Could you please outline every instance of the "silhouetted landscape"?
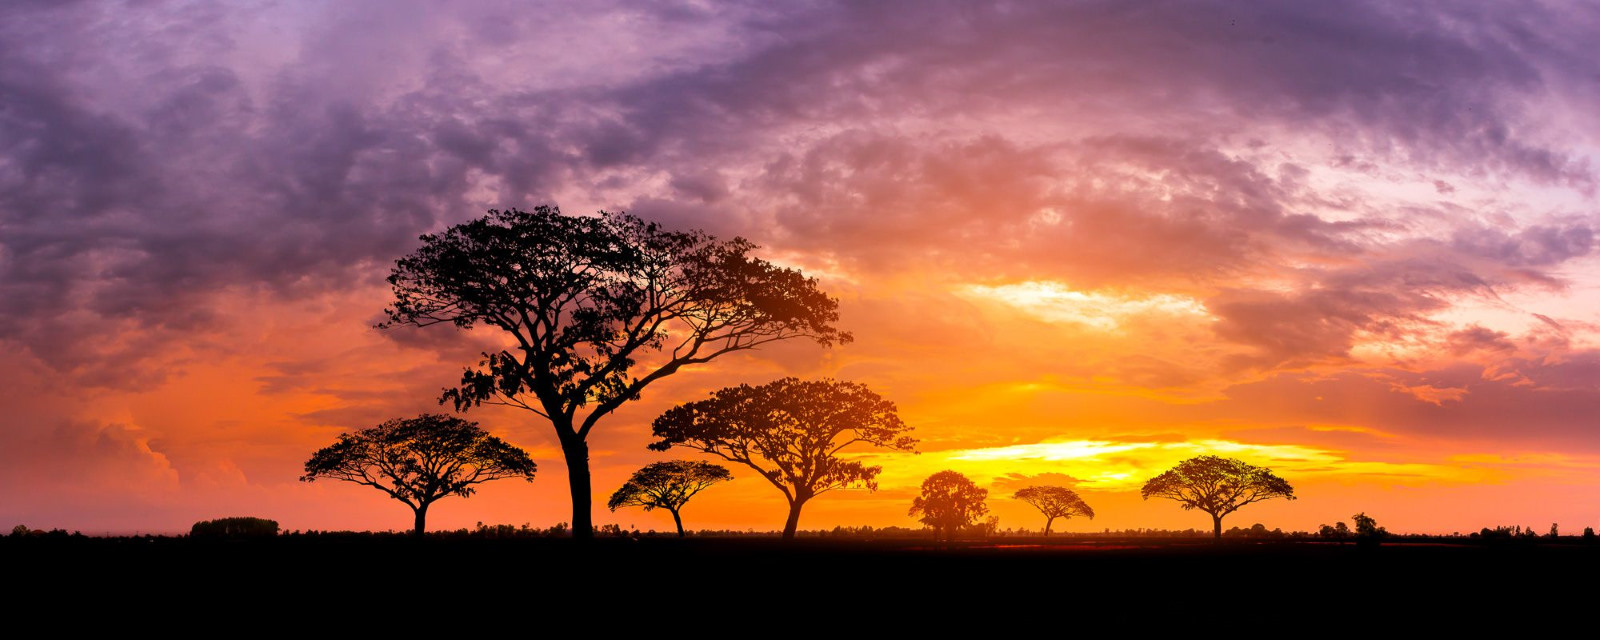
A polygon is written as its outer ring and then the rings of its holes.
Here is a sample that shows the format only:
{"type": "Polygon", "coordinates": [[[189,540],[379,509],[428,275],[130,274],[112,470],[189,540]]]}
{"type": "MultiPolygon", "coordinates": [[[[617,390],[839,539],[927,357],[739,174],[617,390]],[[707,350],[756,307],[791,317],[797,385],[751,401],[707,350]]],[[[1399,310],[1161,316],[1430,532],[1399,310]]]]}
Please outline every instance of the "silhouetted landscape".
{"type": "MultiPolygon", "coordinates": [[[[778,531],[734,536],[716,533],[679,538],[667,531],[645,537],[600,535],[588,542],[571,540],[570,533],[490,527],[482,531],[439,532],[420,542],[406,533],[296,533],[271,539],[109,538],[37,537],[0,540],[9,575],[36,585],[68,585],[88,581],[108,590],[160,589],[204,601],[217,597],[209,584],[230,583],[228,601],[245,594],[266,603],[298,598],[288,585],[355,581],[378,589],[338,590],[349,602],[385,602],[383,584],[471,584],[476,598],[509,606],[529,599],[582,605],[595,593],[670,584],[675,599],[689,593],[714,594],[718,620],[757,623],[770,620],[771,589],[746,589],[744,579],[776,580],[784,593],[823,593],[847,583],[870,591],[873,602],[892,607],[955,599],[984,598],[1016,605],[1066,601],[1101,612],[1135,615],[1150,606],[1148,592],[1160,585],[1184,585],[1184,590],[1250,590],[1255,622],[1293,619],[1305,610],[1359,597],[1364,603],[1346,619],[1359,620],[1412,607],[1493,604],[1483,620],[1516,618],[1512,607],[1567,602],[1579,608],[1549,613],[1549,620],[1572,618],[1592,591],[1582,583],[1543,595],[1530,587],[1591,575],[1600,564],[1600,545],[1578,538],[1486,539],[1415,536],[1374,547],[1306,539],[1237,539],[1218,546],[1201,530],[1184,537],[1095,535],[1012,536],[935,543],[919,530],[860,533],[806,532],[787,542],[778,531]]],[[[1177,619],[1161,618],[1160,626],[1180,625],[1177,619]]],[[[927,621],[907,621],[915,629],[927,621]]]]}
{"type": "MultiPolygon", "coordinates": [[[[0,578],[22,596],[14,610],[60,617],[56,624],[13,624],[13,635],[73,633],[74,614],[137,634],[278,634],[255,624],[305,617],[298,635],[337,635],[329,621],[380,620],[406,632],[624,634],[793,635],[1454,635],[1450,627],[1548,634],[1538,623],[1591,614],[1600,566],[1600,59],[1600,4],[1053,1],[811,2],[656,1],[183,3],[179,2],[0,2],[0,578]]],[[[1593,620],[1553,631],[1586,636],[1593,620]]]]}

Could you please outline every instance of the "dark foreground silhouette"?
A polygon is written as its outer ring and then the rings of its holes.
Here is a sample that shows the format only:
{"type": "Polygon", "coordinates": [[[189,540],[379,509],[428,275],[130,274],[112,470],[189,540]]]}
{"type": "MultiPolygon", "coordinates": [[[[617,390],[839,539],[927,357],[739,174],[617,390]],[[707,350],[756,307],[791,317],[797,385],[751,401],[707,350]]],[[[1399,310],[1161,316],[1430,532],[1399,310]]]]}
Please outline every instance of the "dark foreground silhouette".
{"type": "Polygon", "coordinates": [[[1003,612],[1049,606],[1089,612],[1130,632],[1154,624],[1179,628],[1193,621],[1184,611],[1217,607],[1248,610],[1232,624],[1275,622],[1305,625],[1393,616],[1419,624],[1463,623],[1460,612],[1530,622],[1582,615],[1600,571],[1600,544],[1386,544],[1374,547],[1328,542],[1245,542],[1214,544],[1207,540],[1012,538],[984,541],[818,539],[625,537],[578,541],[560,538],[412,540],[400,535],[324,534],[259,539],[113,538],[0,539],[0,557],[12,585],[27,585],[25,597],[71,597],[82,602],[194,607],[251,614],[299,615],[337,604],[344,611],[384,611],[392,622],[416,597],[456,612],[503,605],[521,612],[666,609],[686,619],[712,618],[720,625],[777,624],[824,628],[844,620],[826,612],[852,610],[851,631],[938,627],[929,614],[960,606],[964,622],[1016,629],[1019,621],[1003,612]]]}

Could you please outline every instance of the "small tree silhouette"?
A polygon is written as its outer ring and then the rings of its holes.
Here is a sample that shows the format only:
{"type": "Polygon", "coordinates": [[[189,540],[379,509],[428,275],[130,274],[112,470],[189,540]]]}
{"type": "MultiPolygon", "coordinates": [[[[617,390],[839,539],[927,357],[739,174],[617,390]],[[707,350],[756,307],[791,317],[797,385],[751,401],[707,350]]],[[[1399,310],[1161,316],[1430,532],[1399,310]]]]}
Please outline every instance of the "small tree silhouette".
{"type": "Polygon", "coordinates": [[[1352,520],[1355,524],[1355,533],[1358,544],[1366,546],[1377,545],[1382,538],[1387,536],[1388,532],[1385,528],[1378,526],[1375,519],[1362,512],[1352,516],[1352,520]]]}
{"type": "Polygon", "coordinates": [[[195,538],[249,538],[272,537],[278,535],[280,529],[279,523],[273,520],[253,517],[228,517],[196,522],[191,528],[190,537],[195,538]]]}
{"type": "Polygon", "coordinates": [[[916,441],[905,433],[911,430],[897,415],[895,405],[860,384],[827,380],[813,381],[785,378],[758,387],[743,385],[718,390],[709,399],[688,403],[670,409],[653,422],[653,434],[661,439],[648,447],[659,452],[677,445],[709,453],[753,468],[783,493],[790,506],[782,537],[787,540],[795,536],[802,507],[813,497],[832,490],[858,486],[874,491],[880,467],[838,457],[842,449],[859,442],[902,451],[911,451],[916,441]]]}
{"type": "Polygon", "coordinates": [[[1048,537],[1054,519],[1058,518],[1069,519],[1075,516],[1086,517],[1092,520],[1095,516],[1094,512],[1077,493],[1064,487],[1054,486],[1029,486],[1014,493],[1012,497],[1032,505],[1048,518],[1043,534],[1048,537]]]}
{"type": "Polygon", "coordinates": [[[682,507],[694,495],[716,483],[732,479],[731,473],[724,467],[711,463],[682,460],[675,460],[650,464],[636,471],[629,480],[609,497],[608,506],[612,511],[625,506],[639,506],[648,511],[658,508],[667,509],[672,515],[680,538],[685,535],[680,513],[682,507]]]}
{"type": "Polygon", "coordinates": [[[931,475],[921,484],[921,495],[915,497],[908,513],[933,529],[937,540],[942,531],[946,540],[950,540],[959,528],[971,526],[987,513],[985,502],[988,491],[979,487],[964,475],[952,470],[944,470],[931,475]]]}
{"type": "Polygon", "coordinates": [[[1317,535],[1322,538],[1338,540],[1342,546],[1345,539],[1350,537],[1351,533],[1346,523],[1341,521],[1332,526],[1325,524],[1320,527],[1317,535]]]}
{"type": "Polygon", "coordinates": [[[427,414],[415,418],[390,420],[375,427],[341,435],[335,444],[317,451],[306,464],[302,481],[311,482],[319,478],[331,478],[377,488],[414,510],[414,535],[424,535],[427,510],[431,504],[446,496],[468,497],[476,491],[474,485],[497,479],[521,477],[531,482],[537,467],[525,451],[488,434],[472,422],[445,415],[427,414]]]}
{"type": "Polygon", "coordinates": [[[1269,469],[1253,466],[1239,460],[1206,455],[1184,460],[1173,468],[1147,481],[1141,489],[1142,498],[1158,497],[1178,501],[1184,510],[1198,509],[1213,516],[1214,538],[1218,540],[1222,538],[1221,522],[1223,517],[1248,504],[1274,498],[1296,499],[1288,482],[1272,473],[1269,469]]]}

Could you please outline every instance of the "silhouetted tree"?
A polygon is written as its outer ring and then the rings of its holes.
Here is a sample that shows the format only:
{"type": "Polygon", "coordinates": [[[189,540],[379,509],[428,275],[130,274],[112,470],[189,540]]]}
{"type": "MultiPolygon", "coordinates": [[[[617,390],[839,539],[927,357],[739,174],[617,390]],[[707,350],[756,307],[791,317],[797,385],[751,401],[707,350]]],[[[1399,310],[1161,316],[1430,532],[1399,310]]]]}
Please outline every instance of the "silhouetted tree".
{"type": "Polygon", "coordinates": [[[279,532],[279,523],[273,520],[253,517],[230,517],[196,522],[191,528],[190,536],[197,538],[251,538],[276,536],[279,532]]]}
{"type": "Polygon", "coordinates": [[[1173,468],[1147,481],[1140,490],[1143,499],[1154,497],[1170,499],[1180,503],[1183,509],[1197,509],[1212,515],[1214,536],[1219,541],[1222,536],[1221,522],[1223,517],[1248,504],[1274,498],[1296,499],[1288,482],[1272,473],[1269,469],[1250,465],[1240,460],[1207,455],[1184,460],[1173,468]]]}
{"type": "Polygon", "coordinates": [[[1015,492],[1012,497],[1030,504],[1048,518],[1043,534],[1048,537],[1054,519],[1059,518],[1069,519],[1075,516],[1086,517],[1092,520],[1095,515],[1093,511],[1076,492],[1064,487],[1054,486],[1030,486],[1015,492]]]}
{"type": "Polygon", "coordinates": [[[431,504],[446,496],[468,497],[474,493],[476,484],[499,479],[521,477],[532,482],[537,466],[525,451],[488,434],[475,423],[446,415],[426,414],[415,418],[390,420],[375,427],[341,435],[335,444],[317,451],[306,464],[302,481],[311,482],[319,478],[332,478],[377,488],[414,510],[414,534],[424,535],[426,514],[431,504]]]}
{"type": "Polygon", "coordinates": [[[1374,518],[1368,516],[1364,512],[1353,515],[1352,519],[1355,524],[1355,534],[1358,543],[1364,545],[1375,545],[1389,533],[1382,527],[1378,526],[1374,518]]]}
{"type": "Polygon", "coordinates": [[[984,521],[981,526],[982,533],[985,538],[996,536],[999,531],[1000,518],[995,515],[989,515],[984,521]]]}
{"type": "Polygon", "coordinates": [[[1593,527],[1588,527],[1586,526],[1584,530],[1582,535],[1582,539],[1586,542],[1594,542],[1596,535],[1593,527]]]}
{"type": "Polygon", "coordinates": [[[596,217],[565,216],[556,207],[540,206],[531,211],[491,210],[485,217],[421,237],[424,246],[398,261],[388,279],[396,299],[381,327],[449,323],[464,329],[483,324],[503,331],[515,343],[510,349],[484,354],[478,367],[466,369],[459,387],[446,391],[441,399],[463,410],[483,403],[502,404],[533,412],[549,421],[556,432],[568,470],[575,537],[592,537],[591,496],[587,438],[599,420],[639,395],[649,384],[691,365],[780,340],[805,337],[826,346],[850,341],[850,335],[834,328],[838,303],[796,270],[778,267],[749,255],[756,246],[740,237],[724,242],[698,231],[669,231],[625,213],[600,212],[596,217]]]}
{"type": "Polygon", "coordinates": [[[912,429],[901,421],[894,406],[861,384],[828,380],[813,381],[785,378],[760,386],[741,385],[718,390],[708,399],[684,404],[670,409],[653,422],[653,433],[659,440],[648,447],[661,452],[675,445],[710,453],[753,468],[783,493],[790,507],[783,534],[784,539],[793,539],[804,503],[829,490],[860,486],[876,490],[875,478],[882,468],[839,458],[840,450],[858,442],[896,450],[911,451],[916,441],[906,434],[912,429]]]}
{"type": "Polygon", "coordinates": [[[914,498],[908,514],[934,529],[936,539],[943,533],[946,540],[950,540],[958,529],[970,526],[987,513],[985,502],[988,491],[979,487],[963,474],[952,470],[944,470],[931,475],[921,484],[921,494],[914,498]]]}
{"type": "Polygon", "coordinates": [[[711,463],[681,460],[675,460],[650,464],[636,471],[626,483],[612,494],[608,502],[609,509],[613,511],[623,506],[641,506],[647,511],[657,508],[667,509],[672,515],[680,538],[685,536],[680,513],[681,508],[694,495],[713,484],[732,479],[730,472],[724,467],[711,463]]]}
{"type": "Polygon", "coordinates": [[[1317,535],[1322,538],[1339,540],[1342,545],[1345,539],[1350,537],[1351,533],[1346,523],[1341,521],[1332,526],[1324,524],[1319,529],[1317,535]]]}
{"type": "Polygon", "coordinates": [[[1559,538],[1559,530],[1558,523],[1552,523],[1549,530],[1548,537],[1552,539],[1556,539],[1559,538]]]}

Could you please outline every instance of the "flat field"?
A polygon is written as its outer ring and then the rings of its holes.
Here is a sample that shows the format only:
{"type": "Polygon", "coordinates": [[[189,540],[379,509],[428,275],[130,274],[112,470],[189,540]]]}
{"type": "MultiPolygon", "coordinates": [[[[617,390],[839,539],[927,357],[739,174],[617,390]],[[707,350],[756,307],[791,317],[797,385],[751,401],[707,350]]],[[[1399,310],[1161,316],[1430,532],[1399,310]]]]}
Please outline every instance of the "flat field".
{"type": "Polygon", "coordinates": [[[441,612],[499,606],[599,616],[606,624],[678,619],[695,624],[771,624],[798,629],[822,628],[836,619],[887,630],[900,623],[921,629],[989,624],[1026,631],[1035,617],[1048,625],[1113,622],[1124,629],[1223,625],[1393,623],[1419,630],[1468,629],[1491,620],[1522,625],[1594,620],[1600,574],[1600,544],[1400,542],[1370,548],[1321,542],[1213,543],[1201,540],[1022,538],[937,544],[924,540],[802,539],[788,544],[774,538],[603,538],[585,543],[557,538],[413,540],[398,536],[325,535],[253,540],[205,540],[169,538],[0,539],[6,580],[34,594],[66,594],[117,602],[184,602],[242,614],[310,612],[323,604],[441,612]]]}

